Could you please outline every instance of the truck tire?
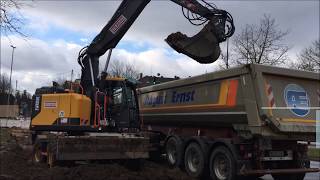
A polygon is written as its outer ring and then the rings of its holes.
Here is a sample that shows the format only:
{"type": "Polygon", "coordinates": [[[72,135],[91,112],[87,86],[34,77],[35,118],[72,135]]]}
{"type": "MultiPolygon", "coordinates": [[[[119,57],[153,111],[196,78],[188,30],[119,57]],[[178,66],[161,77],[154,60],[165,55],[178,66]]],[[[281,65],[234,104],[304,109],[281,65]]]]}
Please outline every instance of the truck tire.
{"type": "Polygon", "coordinates": [[[200,178],[203,177],[205,170],[205,162],[204,153],[200,146],[196,143],[192,142],[187,147],[185,151],[184,161],[185,167],[185,169],[189,176],[196,178],[200,178]]]}
{"type": "Polygon", "coordinates": [[[276,175],[272,174],[273,179],[276,180],[303,180],[305,176],[305,173],[300,173],[302,174],[286,174],[276,175]]]}
{"type": "Polygon", "coordinates": [[[182,163],[180,163],[182,159],[181,157],[182,155],[182,149],[181,151],[182,145],[182,141],[177,137],[172,136],[167,140],[165,148],[166,152],[166,158],[167,162],[170,167],[177,167],[182,163]]]}
{"type": "Polygon", "coordinates": [[[39,141],[35,141],[35,143],[33,147],[32,158],[33,162],[36,163],[42,163],[46,162],[46,157],[42,154],[43,150],[43,146],[42,148],[43,144],[39,141]]]}
{"type": "Polygon", "coordinates": [[[210,170],[210,175],[213,180],[232,180],[236,178],[236,164],[235,159],[230,150],[223,146],[218,146],[217,148],[213,149],[213,150],[210,156],[210,160],[209,164],[210,170]]]}

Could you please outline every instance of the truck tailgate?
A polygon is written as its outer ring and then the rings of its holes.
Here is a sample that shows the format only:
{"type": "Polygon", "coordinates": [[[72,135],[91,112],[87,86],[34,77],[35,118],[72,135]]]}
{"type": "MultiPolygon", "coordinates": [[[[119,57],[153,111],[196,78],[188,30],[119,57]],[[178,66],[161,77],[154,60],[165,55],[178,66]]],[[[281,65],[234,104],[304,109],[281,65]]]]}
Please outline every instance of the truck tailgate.
{"type": "Polygon", "coordinates": [[[315,112],[320,111],[319,103],[320,101],[320,87],[319,74],[315,73],[279,68],[273,68],[266,66],[256,66],[255,71],[257,74],[256,83],[260,101],[260,112],[267,117],[267,120],[271,121],[272,125],[277,128],[280,132],[291,133],[302,133],[311,135],[315,137],[317,117],[315,112]]]}

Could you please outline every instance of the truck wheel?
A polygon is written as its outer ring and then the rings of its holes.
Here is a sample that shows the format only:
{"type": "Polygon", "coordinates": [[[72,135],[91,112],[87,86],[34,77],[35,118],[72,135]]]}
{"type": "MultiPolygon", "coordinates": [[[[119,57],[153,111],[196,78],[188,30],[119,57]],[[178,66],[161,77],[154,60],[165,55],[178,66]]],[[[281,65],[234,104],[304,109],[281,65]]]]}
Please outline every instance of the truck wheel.
{"type": "Polygon", "coordinates": [[[203,176],[205,169],[205,162],[203,150],[201,148],[197,143],[190,143],[186,149],[185,152],[185,156],[184,160],[185,168],[186,172],[191,176],[195,178],[199,178],[203,176]]]}
{"type": "Polygon", "coordinates": [[[305,176],[305,173],[300,173],[302,174],[286,174],[276,175],[272,174],[273,179],[276,180],[303,180],[305,176]]]}
{"type": "Polygon", "coordinates": [[[215,148],[212,153],[211,152],[209,167],[210,165],[210,175],[212,179],[217,180],[231,180],[235,179],[236,175],[236,169],[235,160],[232,154],[226,147],[221,146],[216,148],[215,148]]]}
{"type": "Polygon", "coordinates": [[[44,155],[42,153],[42,143],[41,143],[38,141],[36,141],[33,147],[33,151],[32,156],[33,154],[32,160],[33,158],[33,162],[38,163],[42,163],[46,161],[46,159],[44,155]]]}
{"type": "Polygon", "coordinates": [[[166,153],[166,158],[168,163],[170,167],[174,167],[179,166],[181,159],[181,155],[182,153],[180,149],[181,149],[181,144],[182,146],[181,140],[176,137],[171,137],[167,140],[166,145],[166,149],[165,147],[166,153]]]}

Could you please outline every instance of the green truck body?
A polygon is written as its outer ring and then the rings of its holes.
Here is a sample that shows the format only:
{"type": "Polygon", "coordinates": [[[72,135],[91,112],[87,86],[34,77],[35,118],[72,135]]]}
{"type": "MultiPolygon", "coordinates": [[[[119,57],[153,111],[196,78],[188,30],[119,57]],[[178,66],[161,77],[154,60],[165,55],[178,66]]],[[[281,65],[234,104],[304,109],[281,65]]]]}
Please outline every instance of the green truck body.
{"type": "MultiPolygon", "coordinates": [[[[216,153],[222,146],[228,148],[223,150],[225,155],[232,152],[238,175],[255,175],[272,174],[275,178],[282,177],[289,177],[303,179],[304,173],[319,170],[309,168],[309,161],[306,155],[307,145],[299,142],[316,142],[316,127],[317,119],[316,115],[320,110],[320,78],[319,73],[308,72],[262,65],[251,64],[230,69],[164,83],[138,89],[140,113],[144,128],[161,134],[163,151],[167,154],[169,164],[184,166],[189,175],[197,177],[202,170],[196,171],[187,158],[198,151],[199,157],[203,157],[203,162],[198,158],[197,162],[204,163],[203,167],[209,166],[209,170],[215,168],[214,162],[216,153]],[[193,148],[191,155],[188,151],[193,148]]],[[[215,180],[218,170],[213,170],[209,172],[215,180]]]]}
{"type": "Polygon", "coordinates": [[[147,87],[139,89],[140,96],[139,101],[140,108],[144,123],[147,125],[157,124],[189,125],[194,126],[194,124],[206,126],[223,126],[232,127],[247,139],[251,137],[247,135],[261,135],[266,137],[312,141],[315,141],[316,123],[316,110],[320,111],[319,102],[320,81],[318,73],[307,72],[267,66],[257,65],[249,65],[228,70],[210,73],[198,76],[147,87]]]}

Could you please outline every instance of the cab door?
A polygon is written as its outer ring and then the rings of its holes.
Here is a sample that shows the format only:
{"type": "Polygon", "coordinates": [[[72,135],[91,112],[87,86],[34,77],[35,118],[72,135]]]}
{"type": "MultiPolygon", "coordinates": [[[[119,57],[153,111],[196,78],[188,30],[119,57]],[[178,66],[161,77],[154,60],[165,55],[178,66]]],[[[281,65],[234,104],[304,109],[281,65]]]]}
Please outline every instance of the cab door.
{"type": "Polygon", "coordinates": [[[136,87],[134,85],[128,84],[127,83],[126,92],[126,97],[128,110],[129,122],[129,127],[132,128],[138,128],[140,127],[139,112],[137,97],[136,90],[135,92],[136,87]]]}
{"type": "Polygon", "coordinates": [[[114,90],[113,97],[113,108],[112,112],[114,121],[115,121],[116,127],[123,128],[138,128],[139,126],[139,121],[137,100],[134,86],[129,85],[128,87],[126,83],[123,83],[122,86],[121,86],[114,90]]]}

